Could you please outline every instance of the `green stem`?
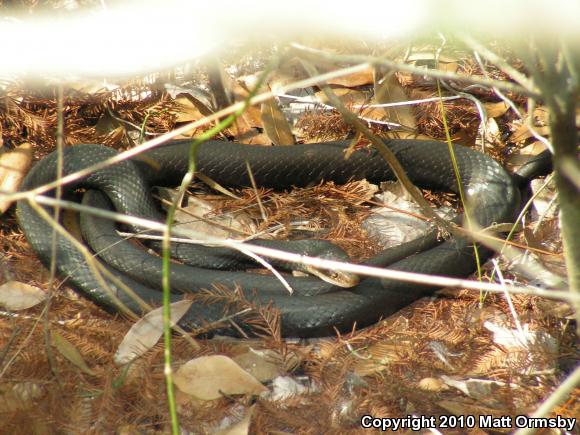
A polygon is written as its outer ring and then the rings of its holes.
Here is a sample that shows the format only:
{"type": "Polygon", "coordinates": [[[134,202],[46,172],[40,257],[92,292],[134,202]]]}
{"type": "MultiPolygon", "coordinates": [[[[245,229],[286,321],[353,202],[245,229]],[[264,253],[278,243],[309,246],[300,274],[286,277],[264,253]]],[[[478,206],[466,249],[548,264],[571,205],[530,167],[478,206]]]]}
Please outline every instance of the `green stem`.
{"type": "Polygon", "coordinates": [[[273,65],[271,65],[260,76],[255,86],[249,93],[240,109],[221,121],[214,127],[193,140],[189,152],[189,158],[188,171],[183,178],[177,194],[167,212],[166,225],[163,235],[162,250],[162,256],[163,274],[162,278],[163,300],[164,364],[164,370],[170,417],[172,430],[172,434],[178,435],[180,432],[176,408],[171,363],[171,358],[170,281],[169,277],[170,269],[170,248],[171,228],[177,208],[188,186],[192,182],[196,168],[196,156],[199,145],[208,140],[231,125],[241,115],[246,111],[249,106],[250,101],[261,87],[273,65]]]}
{"type": "MultiPolygon", "coordinates": [[[[438,96],[440,97],[439,102],[442,115],[442,120],[449,152],[457,182],[460,201],[464,209],[466,222],[468,229],[472,228],[471,222],[470,211],[465,196],[461,180],[461,176],[453,148],[444,106],[442,98],[441,88],[439,79],[437,81],[437,86],[438,96]]],[[[474,253],[477,267],[478,279],[481,280],[482,274],[478,249],[476,244],[473,245],[474,253]]]]}

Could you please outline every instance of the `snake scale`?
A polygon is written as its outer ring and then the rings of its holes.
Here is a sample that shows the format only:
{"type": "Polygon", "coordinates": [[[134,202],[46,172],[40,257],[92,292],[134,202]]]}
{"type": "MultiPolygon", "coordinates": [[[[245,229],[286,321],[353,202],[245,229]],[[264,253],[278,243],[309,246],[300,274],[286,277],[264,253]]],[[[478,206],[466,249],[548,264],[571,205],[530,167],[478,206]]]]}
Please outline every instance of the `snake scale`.
{"type": "MultiPolygon", "coordinates": [[[[283,336],[306,337],[332,335],[335,330],[348,331],[355,325],[363,327],[391,314],[423,296],[432,294],[438,287],[376,278],[364,278],[352,289],[318,288],[314,278],[291,278],[297,294],[288,296],[275,278],[236,271],[215,271],[203,268],[193,268],[195,276],[185,277],[187,266],[175,265],[170,279],[193,292],[211,287],[212,283],[233,284],[241,282],[246,298],[262,305],[271,304],[280,311],[283,336]],[[314,291],[300,292],[302,282],[315,287],[314,291]]],[[[208,141],[197,147],[196,169],[226,187],[252,186],[246,163],[250,164],[256,185],[280,190],[311,185],[323,181],[341,183],[363,178],[376,183],[394,178],[392,171],[375,149],[358,149],[347,160],[343,152],[350,142],[344,141],[281,147],[262,147],[222,141],[208,141]]],[[[151,185],[177,185],[187,170],[190,140],[178,140],[148,151],[137,158],[110,166],[62,188],[64,196],[80,188],[99,191],[92,194],[92,204],[104,208],[113,207],[119,212],[146,218],[159,219],[159,211],[150,196],[151,185]]],[[[464,191],[478,224],[483,227],[502,222],[511,222],[520,207],[520,191],[513,177],[499,164],[489,157],[464,146],[453,145],[464,191]]],[[[402,140],[383,140],[397,157],[413,183],[419,187],[458,193],[458,186],[447,144],[436,141],[402,140]]],[[[83,295],[111,311],[117,311],[119,301],[135,312],[141,312],[140,305],[109,278],[104,278],[115,295],[107,291],[89,268],[83,255],[65,238],[59,237],[56,249],[58,273],[83,295]]],[[[476,269],[473,244],[467,240],[456,237],[391,264],[391,269],[455,277],[466,277],[476,269]]],[[[52,254],[52,229],[26,200],[20,200],[16,209],[19,223],[34,250],[45,265],[49,264],[52,254]]],[[[117,151],[102,145],[88,144],[69,147],[64,150],[64,176],[117,155],[117,151]]],[[[208,304],[195,302],[178,324],[188,329],[199,328],[223,318],[232,308],[219,302],[208,304]]],[[[53,152],[37,163],[25,178],[21,190],[32,189],[55,180],[57,157],[53,152]]],[[[144,300],[154,305],[161,304],[161,292],[121,271],[123,263],[104,266],[144,300]]],[[[154,281],[159,282],[159,258],[146,254],[154,260],[133,258],[135,246],[119,243],[119,257],[134,260],[129,267],[138,267],[137,275],[143,277],[150,270],[154,281]]],[[[110,223],[97,220],[88,221],[102,242],[110,242],[116,237],[110,223]]],[[[223,324],[216,332],[227,334],[238,333],[228,324],[223,324]]],[[[488,250],[478,246],[480,262],[492,255],[488,250]]],[[[182,294],[172,294],[172,301],[182,300],[182,294]]],[[[250,328],[240,319],[241,328],[250,328]]]]}

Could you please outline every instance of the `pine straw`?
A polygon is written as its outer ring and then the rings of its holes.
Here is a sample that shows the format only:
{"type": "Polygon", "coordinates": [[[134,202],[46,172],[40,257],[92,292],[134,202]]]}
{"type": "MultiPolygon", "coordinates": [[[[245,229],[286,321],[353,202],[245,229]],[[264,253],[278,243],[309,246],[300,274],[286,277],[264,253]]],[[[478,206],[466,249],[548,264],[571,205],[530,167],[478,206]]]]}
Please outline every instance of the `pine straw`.
{"type": "MultiPolygon", "coordinates": [[[[175,367],[196,356],[212,354],[237,355],[244,346],[273,349],[296,364],[281,364],[282,373],[309,376],[318,386],[307,394],[274,403],[258,398],[251,425],[255,433],[320,433],[349,431],[357,434],[361,415],[391,416],[447,414],[442,401],[466,401],[465,396],[454,388],[426,391],[418,387],[419,380],[445,375],[491,379],[522,386],[515,395],[509,388],[501,388],[491,404],[467,398],[466,406],[494,407],[504,414],[528,413],[559,381],[556,374],[522,376],[528,360],[510,357],[490,339],[492,334],[482,326],[485,319],[514,326],[504,297],[488,295],[483,309],[479,309],[479,296],[472,292],[445,290],[442,298],[421,300],[372,327],[333,339],[306,344],[289,344],[277,338],[276,312],[265,308],[251,319],[268,338],[249,342],[199,340],[200,349],[193,349],[183,337],[175,336],[173,351],[175,367]],[[438,357],[434,349],[440,349],[447,362],[438,357]]],[[[57,281],[49,315],[49,330],[67,339],[79,350],[95,375],[84,374],[53,348],[54,365],[48,364],[40,306],[20,313],[16,318],[0,317],[0,368],[3,372],[0,399],[2,433],[94,433],[166,431],[168,427],[163,370],[163,350],[160,344],[132,365],[126,375],[112,363],[113,354],[132,322],[104,312],[57,281]],[[14,398],[13,388],[27,390],[20,401],[14,398]]],[[[366,258],[377,249],[360,229],[360,223],[368,213],[369,186],[359,181],[340,186],[330,183],[284,194],[246,189],[240,192],[241,200],[219,199],[219,211],[244,209],[259,217],[256,194],[264,205],[267,217],[259,229],[308,219],[312,229],[333,228],[315,235],[335,241],[354,258],[366,258]]],[[[172,100],[145,83],[133,82],[118,91],[91,95],[78,93],[66,103],[66,143],[103,141],[118,148],[131,143],[126,134],[97,133],[95,125],[109,110],[133,124],[140,125],[149,113],[146,130],[160,132],[173,129],[172,100]],[[143,91],[148,91],[145,99],[133,99],[143,91]],[[148,112],[155,105],[159,110],[148,112]]],[[[24,138],[35,143],[36,159],[53,149],[56,115],[54,100],[38,89],[29,92],[15,85],[4,99],[0,112],[4,142],[12,146],[24,138]]],[[[4,253],[4,279],[15,279],[45,288],[48,275],[29,248],[11,212],[0,222],[0,240],[4,253]]],[[[579,352],[574,343],[574,332],[546,314],[537,297],[515,296],[515,308],[532,330],[541,330],[561,339],[558,355],[545,355],[529,350],[534,359],[551,358],[549,362],[577,360],[579,352]]],[[[216,427],[226,415],[238,420],[252,401],[248,398],[224,398],[210,403],[194,403],[178,393],[180,424],[187,429],[202,433],[216,427]]],[[[479,120],[469,102],[446,103],[446,112],[452,132],[468,129],[471,137],[479,120]]],[[[318,114],[308,121],[311,135],[321,138],[326,131],[338,138],[348,130],[335,116],[318,114]]],[[[420,128],[438,138],[443,137],[437,103],[418,110],[420,128]]],[[[554,412],[564,416],[578,416],[578,401],[571,399],[554,412]]],[[[237,298],[219,288],[205,295],[206,299],[237,298]]],[[[436,196],[442,203],[454,199],[436,196]]]]}

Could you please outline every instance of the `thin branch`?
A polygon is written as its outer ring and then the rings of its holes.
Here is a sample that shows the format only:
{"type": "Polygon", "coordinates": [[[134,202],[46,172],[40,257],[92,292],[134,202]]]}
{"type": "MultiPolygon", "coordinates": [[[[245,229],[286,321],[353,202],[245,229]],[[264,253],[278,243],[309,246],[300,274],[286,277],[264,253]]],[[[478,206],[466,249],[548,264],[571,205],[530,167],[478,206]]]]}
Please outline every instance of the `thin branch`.
{"type": "MultiPolygon", "coordinates": [[[[349,124],[358,132],[365,136],[373,145],[389,165],[393,171],[398,180],[403,186],[407,192],[420,207],[423,213],[446,230],[452,232],[451,226],[437,215],[409,179],[405,171],[393,152],[362,123],[355,114],[349,111],[340,100],[328,86],[324,85],[322,89],[329,101],[343,117],[344,120],[349,124]]],[[[317,76],[318,73],[315,67],[307,61],[302,61],[304,67],[310,75],[317,76]]]]}
{"type": "MultiPolygon", "coordinates": [[[[244,106],[244,102],[239,102],[202,119],[185,125],[150,140],[136,147],[120,153],[113,157],[104,161],[91,166],[34,189],[31,192],[37,195],[43,194],[52,190],[58,186],[67,184],[83,178],[95,172],[136,156],[146,151],[154,148],[178,136],[211,123],[242,109],[244,106]]],[[[368,69],[369,63],[363,63],[361,64],[341,69],[314,77],[295,82],[279,88],[279,92],[288,92],[292,90],[316,85],[331,79],[359,72],[368,69]]],[[[8,201],[14,201],[22,199],[27,196],[28,192],[12,192],[0,191],[0,198],[4,198],[8,201]]],[[[269,91],[249,98],[248,103],[250,105],[261,103],[275,96],[274,92],[269,91]]]]}
{"type": "Polygon", "coordinates": [[[492,63],[498,66],[504,72],[509,75],[523,87],[531,92],[538,93],[540,92],[534,85],[533,81],[518,71],[513,67],[503,58],[499,56],[477,41],[469,35],[463,35],[462,38],[465,43],[473,50],[478,52],[485,58],[492,63]]]}
{"type": "Polygon", "coordinates": [[[459,75],[451,72],[445,71],[421,68],[386,59],[363,55],[341,55],[330,53],[301,45],[294,42],[291,46],[299,56],[306,56],[314,60],[321,60],[331,62],[340,63],[380,65],[399,71],[410,73],[414,75],[427,76],[436,78],[480,85],[491,88],[495,87],[499,89],[524,95],[536,98],[540,98],[539,92],[536,88],[528,89],[513,83],[477,77],[459,75]]]}
{"type": "MultiPolygon", "coordinates": [[[[547,290],[531,286],[508,286],[471,280],[430,275],[365,266],[343,262],[312,257],[251,244],[229,239],[222,239],[210,236],[193,231],[180,229],[182,236],[205,241],[203,242],[239,250],[244,249],[259,255],[286,261],[309,265],[329,270],[340,270],[360,275],[391,279],[428,285],[435,285],[443,287],[454,287],[502,293],[506,291],[516,294],[526,294],[554,299],[580,301],[580,295],[571,294],[567,291],[547,290]]],[[[61,207],[92,214],[105,218],[132,225],[159,231],[163,230],[164,224],[157,222],[90,207],[67,201],[60,201],[61,207]]],[[[37,202],[45,205],[54,206],[57,201],[52,197],[36,196],[37,202]]]]}

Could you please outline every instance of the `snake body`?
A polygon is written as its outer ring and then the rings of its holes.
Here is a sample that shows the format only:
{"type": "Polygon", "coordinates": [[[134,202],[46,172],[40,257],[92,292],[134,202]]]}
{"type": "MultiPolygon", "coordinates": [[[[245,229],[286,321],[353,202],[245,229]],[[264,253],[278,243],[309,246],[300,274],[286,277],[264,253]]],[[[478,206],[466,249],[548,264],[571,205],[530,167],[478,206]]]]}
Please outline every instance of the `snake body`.
{"type": "MultiPolygon", "coordinates": [[[[174,265],[171,278],[179,290],[195,291],[219,283],[231,286],[241,282],[246,296],[254,302],[264,305],[271,304],[281,312],[282,335],[303,337],[329,335],[337,329],[342,331],[371,324],[422,297],[433,293],[438,287],[368,277],[350,290],[329,288],[313,278],[291,279],[296,295],[287,295],[275,278],[235,272],[194,269],[195,275],[189,282],[181,265],[174,265]]],[[[333,142],[287,147],[264,147],[209,140],[197,148],[196,169],[226,187],[251,186],[246,163],[250,164],[256,185],[280,190],[311,185],[323,181],[345,183],[353,179],[364,179],[376,183],[394,178],[391,170],[375,149],[357,150],[346,160],[344,151],[349,142],[333,142]]],[[[64,194],[79,188],[96,189],[92,199],[98,207],[114,207],[118,212],[159,220],[159,212],[149,196],[151,185],[178,185],[188,167],[189,140],[181,140],[146,152],[138,158],[110,166],[64,187],[64,194]]],[[[512,177],[493,159],[467,147],[454,145],[453,149],[467,202],[474,208],[474,217],[480,226],[512,221],[520,205],[520,193],[512,177]]],[[[420,187],[457,193],[458,185],[447,144],[435,141],[409,140],[385,140],[385,144],[393,151],[413,183],[420,187]]],[[[69,240],[60,236],[56,247],[57,269],[79,292],[110,310],[118,310],[120,302],[133,311],[140,312],[140,305],[109,277],[103,277],[115,296],[106,290],[87,265],[85,258],[69,240]]],[[[467,277],[476,267],[473,244],[461,238],[452,238],[436,246],[396,262],[389,267],[397,270],[457,277],[467,277]]],[[[144,300],[154,305],[160,305],[161,293],[151,287],[120,272],[124,267],[137,268],[140,276],[150,271],[154,274],[141,281],[159,281],[159,262],[135,258],[132,245],[124,242],[116,258],[130,259],[129,264],[114,263],[105,267],[144,300]]],[[[25,235],[43,263],[49,265],[52,254],[52,228],[25,199],[18,202],[17,216],[25,235]]],[[[64,149],[64,176],[117,155],[116,151],[101,145],[78,145],[64,149]]],[[[194,303],[179,323],[183,328],[198,328],[223,318],[229,307],[217,302],[210,304],[194,303]]],[[[54,152],[36,164],[24,180],[21,190],[33,189],[55,179],[57,160],[54,152]]],[[[98,219],[88,226],[96,228],[97,239],[106,244],[113,241],[110,229],[98,227],[98,219]]],[[[479,246],[480,262],[491,253],[479,246]]],[[[235,333],[227,324],[216,332],[235,333]]],[[[182,299],[182,295],[172,294],[173,302],[182,299]]]]}

